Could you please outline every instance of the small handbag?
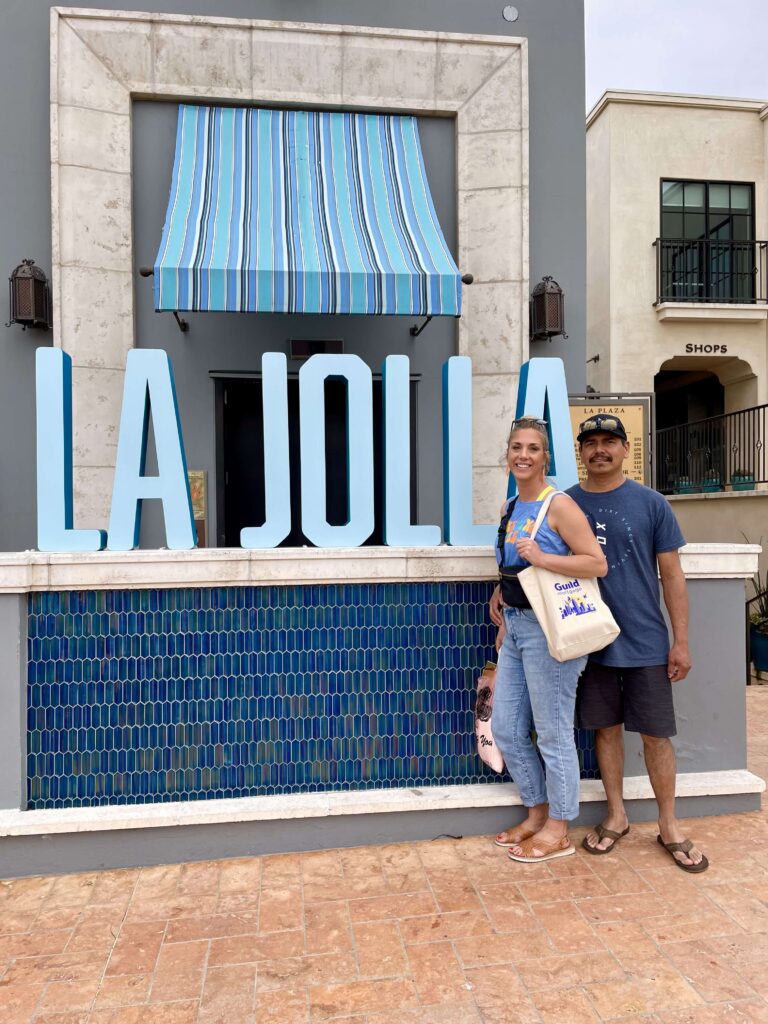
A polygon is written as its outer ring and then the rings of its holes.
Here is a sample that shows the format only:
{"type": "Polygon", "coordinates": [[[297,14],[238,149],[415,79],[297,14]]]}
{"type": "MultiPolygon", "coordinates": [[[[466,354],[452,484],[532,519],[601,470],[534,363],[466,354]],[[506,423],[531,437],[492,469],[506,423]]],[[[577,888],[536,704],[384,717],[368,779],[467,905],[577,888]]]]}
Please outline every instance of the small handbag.
{"type": "Polygon", "coordinates": [[[496,679],[496,667],[493,662],[487,662],[477,682],[477,686],[475,706],[475,734],[478,754],[485,764],[498,774],[504,770],[504,760],[498,747],[494,741],[491,726],[493,697],[496,679]]]}
{"type": "MultiPolygon", "coordinates": [[[[577,658],[602,649],[614,641],[621,631],[603,599],[596,579],[563,575],[532,565],[519,572],[518,580],[527,597],[545,636],[550,656],[561,662],[577,658]]],[[[551,492],[543,503],[530,535],[533,540],[546,515],[551,501],[557,492],[551,492]]]]}

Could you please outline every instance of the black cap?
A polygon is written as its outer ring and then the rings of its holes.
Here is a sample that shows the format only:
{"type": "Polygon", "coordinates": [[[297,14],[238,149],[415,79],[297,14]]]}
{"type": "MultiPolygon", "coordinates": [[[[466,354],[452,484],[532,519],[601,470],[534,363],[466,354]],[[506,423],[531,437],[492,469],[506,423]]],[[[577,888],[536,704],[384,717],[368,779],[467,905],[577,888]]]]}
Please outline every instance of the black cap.
{"type": "Polygon", "coordinates": [[[617,416],[610,414],[597,414],[590,417],[580,424],[579,433],[576,440],[579,444],[589,435],[600,432],[610,434],[620,438],[623,442],[627,442],[627,435],[624,426],[621,421],[617,416]]]}

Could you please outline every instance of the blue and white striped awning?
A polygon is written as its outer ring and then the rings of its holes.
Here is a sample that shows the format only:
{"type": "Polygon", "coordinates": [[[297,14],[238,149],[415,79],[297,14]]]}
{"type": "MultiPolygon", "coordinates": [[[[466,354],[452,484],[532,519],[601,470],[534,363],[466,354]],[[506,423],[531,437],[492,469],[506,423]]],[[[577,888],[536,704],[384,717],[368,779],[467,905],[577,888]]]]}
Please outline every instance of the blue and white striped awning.
{"type": "Polygon", "coordinates": [[[411,116],[269,110],[182,105],[179,112],[175,157],[168,210],[154,270],[155,309],[160,310],[437,315],[459,316],[461,311],[461,279],[437,220],[424,168],[416,119],[411,116]]]}

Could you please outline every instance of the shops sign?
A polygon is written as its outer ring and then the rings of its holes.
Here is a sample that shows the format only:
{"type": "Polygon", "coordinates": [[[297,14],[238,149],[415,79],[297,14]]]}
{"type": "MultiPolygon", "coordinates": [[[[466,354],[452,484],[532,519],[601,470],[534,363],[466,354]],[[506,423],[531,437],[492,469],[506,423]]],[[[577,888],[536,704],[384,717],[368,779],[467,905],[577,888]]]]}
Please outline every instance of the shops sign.
{"type": "MultiPolygon", "coordinates": [[[[72,372],[70,355],[57,348],[37,349],[36,377],[37,413],[38,548],[43,551],[126,551],[138,547],[143,500],[161,501],[168,549],[192,549],[196,543],[182,432],[171,362],[163,350],[134,349],[127,356],[109,525],[107,531],[73,527],[72,372]],[[150,420],[153,428],[158,468],[156,477],[144,473],[150,420]]],[[[363,544],[374,530],[372,373],[357,355],[318,355],[308,359],[299,372],[302,533],[317,547],[354,547],[363,544]],[[324,385],[327,378],[346,379],[348,390],[347,464],[348,482],[348,519],[343,526],[330,525],[326,519],[326,490],[324,385]]],[[[445,541],[452,545],[489,546],[495,539],[497,524],[474,524],[472,513],[472,395],[471,360],[467,357],[452,357],[443,365],[443,484],[445,541]]],[[[435,546],[441,543],[440,527],[410,522],[410,462],[409,359],[395,354],[383,362],[384,536],[387,546],[435,546]]],[[[265,522],[241,530],[241,545],[246,548],[276,548],[291,530],[288,424],[287,360],[284,354],[268,353],[262,359],[264,444],[265,522]]],[[[521,369],[516,415],[542,416],[549,422],[553,475],[561,488],[577,481],[564,368],[559,358],[530,359],[521,369]]],[[[509,424],[498,423],[498,441],[501,450],[509,424]]]]}

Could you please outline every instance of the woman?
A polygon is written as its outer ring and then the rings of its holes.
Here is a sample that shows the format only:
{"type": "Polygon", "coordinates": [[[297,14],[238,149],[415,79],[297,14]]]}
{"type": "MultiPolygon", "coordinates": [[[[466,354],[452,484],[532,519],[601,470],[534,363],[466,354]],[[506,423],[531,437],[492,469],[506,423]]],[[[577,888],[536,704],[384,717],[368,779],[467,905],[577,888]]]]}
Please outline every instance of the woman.
{"type": "MultiPolygon", "coordinates": [[[[493,705],[493,734],[509,771],[518,786],[528,814],[524,822],[501,833],[496,839],[514,861],[532,863],[569,855],[576,852],[568,837],[568,822],[578,815],[580,773],[573,726],[577,681],[586,663],[586,656],[560,663],[549,655],[545,636],[513,571],[513,579],[493,596],[504,603],[498,640],[499,654],[493,705]],[[531,729],[536,728],[538,749],[544,762],[544,771],[531,738],[531,729]]],[[[555,490],[545,481],[550,459],[546,422],[528,416],[513,422],[507,445],[507,464],[517,483],[518,497],[504,504],[502,514],[510,513],[504,533],[499,539],[501,566],[515,570],[535,565],[569,576],[600,577],[607,573],[607,562],[582,511],[568,495],[557,492],[533,541],[529,535],[546,496],[555,490]]]]}

